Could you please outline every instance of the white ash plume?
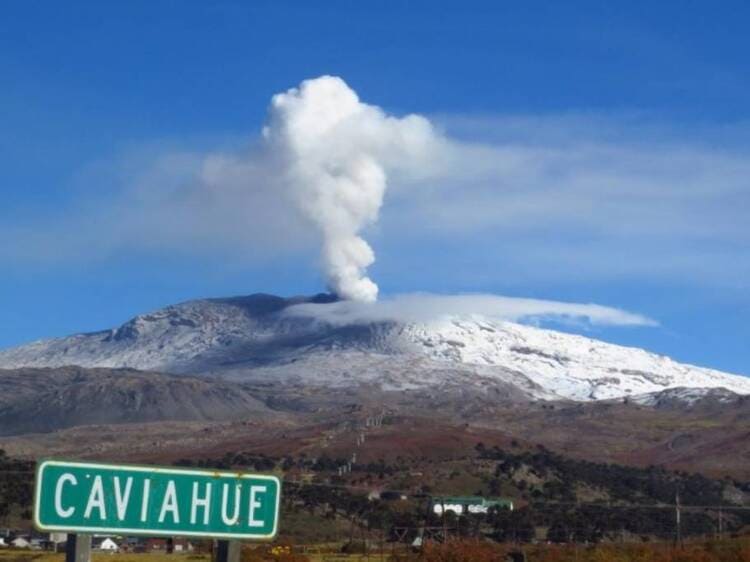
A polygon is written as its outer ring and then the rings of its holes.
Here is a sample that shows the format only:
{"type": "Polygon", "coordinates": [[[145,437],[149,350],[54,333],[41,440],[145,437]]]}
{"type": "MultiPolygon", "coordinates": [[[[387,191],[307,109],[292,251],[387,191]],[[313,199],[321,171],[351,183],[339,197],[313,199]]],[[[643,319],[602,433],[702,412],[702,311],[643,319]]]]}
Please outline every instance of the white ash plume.
{"type": "Polygon", "coordinates": [[[305,81],[297,88],[275,95],[272,100],[268,125],[263,131],[271,153],[280,159],[288,192],[295,204],[320,232],[323,238],[322,261],[329,288],[341,298],[372,303],[377,299],[378,287],[366,274],[366,269],[376,260],[372,247],[361,237],[361,231],[378,220],[390,172],[417,170],[428,165],[439,139],[426,118],[414,115],[398,118],[386,115],[380,108],[362,103],[355,92],[339,77],[325,76],[305,81]]]}

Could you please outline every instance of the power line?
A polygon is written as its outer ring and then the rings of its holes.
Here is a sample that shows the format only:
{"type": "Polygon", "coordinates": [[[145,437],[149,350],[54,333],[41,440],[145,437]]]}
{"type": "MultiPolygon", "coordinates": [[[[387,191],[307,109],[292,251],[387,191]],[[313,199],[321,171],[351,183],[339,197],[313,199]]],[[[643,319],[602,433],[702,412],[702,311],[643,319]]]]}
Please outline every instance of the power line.
{"type": "MultiPolygon", "coordinates": [[[[588,502],[569,502],[546,500],[526,503],[526,507],[535,508],[551,506],[577,506],[600,507],[620,509],[643,508],[674,510],[677,504],[662,503],[658,504],[629,503],[625,504],[619,504],[588,502]]],[[[345,484],[338,484],[322,483],[288,480],[284,480],[283,483],[304,486],[356,490],[371,492],[374,488],[345,484]]],[[[706,505],[687,505],[680,502],[679,507],[683,510],[689,509],[694,510],[700,509],[711,510],[750,510],[750,506],[706,505]]],[[[431,498],[439,498],[443,495],[423,493],[416,493],[387,487],[387,491],[418,499],[431,498]]]]}
{"type": "MultiPolygon", "coordinates": [[[[729,511],[739,511],[750,510],[750,506],[729,505],[725,504],[715,505],[708,504],[660,503],[649,504],[639,503],[632,503],[618,504],[574,501],[535,500],[527,502],[524,506],[533,509],[552,506],[597,507],[620,509],[631,509],[635,508],[648,509],[668,509],[673,510],[678,507],[681,511],[690,510],[729,511]]],[[[360,486],[352,484],[338,484],[282,479],[282,485],[295,485],[303,487],[317,487],[333,489],[354,490],[365,492],[372,492],[375,487],[369,486],[360,486]]],[[[388,487],[386,491],[417,499],[427,499],[440,498],[444,494],[417,493],[407,490],[401,490],[388,487]]],[[[7,474],[15,474],[34,475],[36,471],[0,471],[0,476],[7,474]]]]}

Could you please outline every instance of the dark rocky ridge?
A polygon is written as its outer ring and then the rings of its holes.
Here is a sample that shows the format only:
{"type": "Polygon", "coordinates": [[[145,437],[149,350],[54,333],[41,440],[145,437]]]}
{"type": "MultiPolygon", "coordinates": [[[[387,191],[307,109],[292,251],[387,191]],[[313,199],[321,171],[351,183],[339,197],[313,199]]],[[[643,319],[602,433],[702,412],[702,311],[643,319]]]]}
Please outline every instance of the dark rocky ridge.
{"type": "Polygon", "coordinates": [[[82,425],[169,421],[223,421],[260,414],[267,416],[274,414],[241,384],[205,380],[195,377],[177,376],[123,369],[84,369],[76,367],[57,368],[26,368],[0,371],[0,435],[46,432],[82,425]]]}

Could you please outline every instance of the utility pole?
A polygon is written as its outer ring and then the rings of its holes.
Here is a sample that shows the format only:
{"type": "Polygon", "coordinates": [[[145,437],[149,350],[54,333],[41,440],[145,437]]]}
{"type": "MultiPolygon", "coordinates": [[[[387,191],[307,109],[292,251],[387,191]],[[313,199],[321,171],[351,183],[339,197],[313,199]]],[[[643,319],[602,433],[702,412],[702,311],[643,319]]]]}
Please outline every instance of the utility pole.
{"type": "Polygon", "coordinates": [[[675,535],[675,546],[682,545],[681,524],[681,510],[679,494],[679,490],[677,488],[675,495],[675,520],[676,524],[675,535]]]}
{"type": "Polygon", "coordinates": [[[445,505],[444,500],[440,500],[442,501],[442,510],[441,512],[442,516],[443,538],[443,544],[447,543],[447,527],[445,509],[445,505]]]}

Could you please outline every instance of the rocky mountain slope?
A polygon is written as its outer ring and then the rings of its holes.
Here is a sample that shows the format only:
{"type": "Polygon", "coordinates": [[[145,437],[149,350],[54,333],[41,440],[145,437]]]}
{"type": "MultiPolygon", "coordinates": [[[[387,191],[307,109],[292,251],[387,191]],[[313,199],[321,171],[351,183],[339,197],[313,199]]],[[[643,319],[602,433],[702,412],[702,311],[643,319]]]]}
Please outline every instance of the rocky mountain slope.
{"type": "Polygon", "coordinates": [[[511,400],[537,399],[586,401],[644,395],[674,388],[712,389],[722,388],[736,394],[750,394],[750,378],[687,365],[635,348],[622,347],[583,337],[474,315],[446,317],[424,322],[382,321],[331,323],[323,313],[317,318],[313,311],[336,305],[331,295],[290,299],[260,294],[245,297],[191,301],[139,316],[115,329],[37,342],[0,352],[0,368],[80,366],[91,368],[127,368],[179,374],[199,374],[246,382],[337,388],[371,385],[387,392],[440,388],[500,395],[511,400]],[[297,305],[305,305],[305,314],[296,314],[297,305]]]}
{"type": "Polygon", "coordinates": [[[82,425],[175,420],[206,421],[229,420],[261,414],[268,420],[275,415],[241,385],[219,381],[206,381],[194,377],[176,376],[128,370],[86,369],[67,367],[61,369],[27,368],[12,370],[0,370],[0,436],[17,434],[49,431],[82,425]]]}

